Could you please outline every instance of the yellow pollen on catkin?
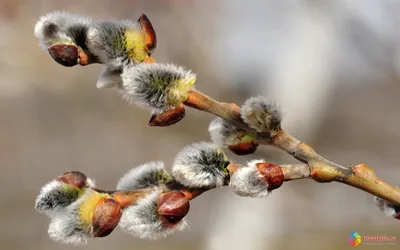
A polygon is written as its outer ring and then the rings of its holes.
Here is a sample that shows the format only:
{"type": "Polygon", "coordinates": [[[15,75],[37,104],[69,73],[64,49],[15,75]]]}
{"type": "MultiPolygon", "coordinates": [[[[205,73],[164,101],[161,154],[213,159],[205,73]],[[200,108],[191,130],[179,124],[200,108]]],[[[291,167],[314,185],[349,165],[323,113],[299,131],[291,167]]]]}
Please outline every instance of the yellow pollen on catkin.
{"type": "Polygon", "coordinates": [[[137,29],[129,29],[125,31],[126,50],[129,54],[129,56],[132,61],[136,63],[143,62],[148,56],[147,47],[144,33],[141,31],[137,29]]]}
{"type": "Polygon", "coordinates": [[[79,216],[83,223],[89,226],[92,222],[92,218],[97,206],[101,200],[106,198],[110,196],[106,194],[101,194],[97,192],[94,191],[86,197],[86,199],[81,205],[79,209],[79,216]]]}

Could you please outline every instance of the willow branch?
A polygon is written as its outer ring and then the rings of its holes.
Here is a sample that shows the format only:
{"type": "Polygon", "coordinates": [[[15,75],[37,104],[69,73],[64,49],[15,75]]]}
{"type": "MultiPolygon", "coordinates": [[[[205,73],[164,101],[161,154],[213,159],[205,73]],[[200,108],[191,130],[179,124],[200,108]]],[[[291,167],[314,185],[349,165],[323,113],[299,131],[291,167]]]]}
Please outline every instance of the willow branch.
{"type": "MultiPolygon", "coordinates": [[[[105,193],[110,194],[113,198],[119,202],[122,208],[125,208],[129,206],[133,205],[140,199],[155,191],[157,189],[161,188],[164,193],[172,192],[177,191],[182,192],[186,196],[188,200],[192,200],[204,193],[215,188],[189,188],[182,185],[174,180],[169,183],[164,185],[150,188],[143,189],[129,190],[124,190],[106,191],[96,187],[93,187],[94,190],[100,193],[105,193]]],[[[264,176],[268,181],[264,184],[273,186],[273,181],[276,181],[277,177],[282,179],[278,181],[284,182],[301,179],[310,178],[310,170],[307,164],[295,164],[279,165],[273,164],[275,168],[279,168],[279,172],[283,174],[279,177],[276,171],[268,171],[264,176]]],[[[239,164],[231,163],[227,169],[231,176],[236,171],[243,166],[239,164]]],[[[228,178],[223,186],[229,186],[229,180],[228,178]]],[[[273,188],[274,189],[279,187],[280,185],[273,188]]]]}
{"type": "MultiPolygon", "coordinates": [[[[252,134],[256,134],[261,144],[274,146],[284,151],[300,161],[308,165],[311,178],[318,182],[328,182],[337,181],[354,187],[391,202],[396,205],[400,206],[400,189],[378,178],[373,170],[363,163],[352,167],[345,167],[332,162],[324,158],[314,151],[312,147],[305,143],[298,140],[282,129],[272,136],[268,133],[259,133],[248,127],[241,117],[240,108],[235,104],[231,104],[219,102],[196,90],[189,91],[189,96],[185,103],[187,106],[213,114],[233,123],[238,127],[252,134]]],[[[301,166],[301,171],[305,171],[301,166]]]]}

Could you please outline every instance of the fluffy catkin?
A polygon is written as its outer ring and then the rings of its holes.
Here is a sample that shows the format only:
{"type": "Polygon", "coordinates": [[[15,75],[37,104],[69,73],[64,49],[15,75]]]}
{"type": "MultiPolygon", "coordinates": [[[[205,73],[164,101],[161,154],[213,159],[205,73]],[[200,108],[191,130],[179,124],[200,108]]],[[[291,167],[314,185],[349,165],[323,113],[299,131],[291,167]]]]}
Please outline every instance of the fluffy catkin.
{"type": "Polygon", "coordinates": [[[254,129],[258,132],[268,132],[279,131],[282,118],[281,113],[278,108],[276,104],[269,101],[264,97],[260,96],[252,97],[246,101],[243,105],[241,109],[241,116],[242,118],[248,126],[254,129]]]}
{"type": "Polygon", "coordinates": [[[144,239],[151,239],[153,240],[165,237],[170,234],[174,233],[174,232],[183,230],[187,226],[185,220],[183,219],[172,226],[165,226],[160,217],[157,210],[157,199],[161,192],[162,191],[157,190],[152,193],[138,200],[136,204],[125,209],[122,215],[119,225],[122,230],[135,236],[144,239]]]}
{"type": "MultiPolygon", "coordinates": [[[[70,205],[64,210],[58,213],[51,221],[48,231],[50,238],[57,242],[61,243],[79,245],[86,244],[87,240],[91,238],[91,231],[92,225],[87,221],[82,218],[83,211],[82,210],[83,205],[87,202],[92,202],[88,199],[92,199],[94,195],[96,197],[96,192],[90,189],[87,189],[84,194],[76,201],[70,205]]],[[[89,213],[93,213],[93,211],[84,211],[85,214],[89,213]]]]}
{"type": "Polygon", "coordinates": [[[243,137],[248,136],[250,140],[251,138],[247,134],[247,133],[229,122],[223,119],[218,117],[211,121],[211,122],[208,129],[211,139],[213,143],[221,147],[228,147],[228,146],[237,144],[242,142],[243,137]]]}
{"type": "Polygon", "coordinates": [[[248,162],[247,166],[244,166],[235,171],[231,176],[230,182],[230,186],[235,193],[240,196],[253,197],[266,197],[269,193],[268,188],[270,187],[264,177],[260,174],[256,166],[257,162],[258,163],[264,162],[264,160],[255,160],[248,162]]]}
{"type": "Polygon", "coordinates": [[[40,192],[36,199],[35,204],[35,209],[40,212],[44,213],[49,216],[56,214],[77,200],[81,196],[83,195],[86,189],[94,186],[94,181],[88,178],[86,182],[87,187],[79,188],[75,187],[59,181],[54,180],[42,187],[40,192]]]}
{"type": "Polygon", "coordinates": [[[164,163],[160,161],[154,161],[156,162],[151,162],[144,164],[132,169],[120,179],[117,185],[117,190],[131,190],[148,188],[158,186],[166,181],[169,177],[168,173],[164,170],[164,163]]]}
{"type": "Polygon", "coordinates": [[[379,209],[386,215],[390,217],[393,217],[397,219],[400,219],[400,207],[395,205],[390,202],[385,200],[378,197],[374,197],[374,200],[379,209]]]}
{"type": "Polygon", "coordinates": [[[187,99],[188,91],[193,88],[195,80],[195,74],[192,73],[179,66],[172,64],[165,64],[155,63],[151,64],[143,63],[133,67],[125,67],[121,75],[122,81],[122,85],[120,88],[120,92],[123,98],[129,103],[133,103],[153,109],[153,113],[161,113],[170,110],[179,106],[179,104],[187,99]]]}
{"type": "Polygon", "coordinates": [[[47,14],[47,15],[40,17],[39,21],[36,23],[34,31],[35,36],[38,38],[40,47],[44,50],[46,50],[52,45],[56,43],[63,43],[74,44],[86,48],[86,33],[92,22],[91,18],[79,15],[73,14],[63,11],[55,11],[47,14]]]}
{"type": "Polygon", "coordinates": [[[172,174],[174,178],[185,186],[195,188],[201,188],[208,187],[210,188],[223,186],[227,176],[228,176],[226,168],[229,164],[225,155],[220,148],[213,144],[205,142],[200,142],[185,147],[182,151],[178,153],[173,163],[172,174]]]}

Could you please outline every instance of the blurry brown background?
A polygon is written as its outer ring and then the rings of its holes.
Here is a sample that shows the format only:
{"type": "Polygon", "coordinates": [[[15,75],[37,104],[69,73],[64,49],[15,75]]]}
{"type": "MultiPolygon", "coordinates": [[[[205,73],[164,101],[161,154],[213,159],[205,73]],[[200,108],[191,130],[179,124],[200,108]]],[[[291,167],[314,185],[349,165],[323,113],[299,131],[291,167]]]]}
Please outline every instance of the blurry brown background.
{"type": "MultiPolygon", "coordinates": [[[[112,189],[123,174],[133,167],[151,160],[164,160],[169,168],[176,153],[187,144],[208,139],[207,127],[213,116],[192,110],[178,125],[165,128],[148,127],[149,111],[125,104],[114,90],[97,90],[95,85],[101,66],[65,68],[57,64],[39,48],[33,33],[34,24],[42,14],[60,9],[101,19],[111,18],[136,20],[141,13],[146,13],[156,29],[159,43],[154,55],[158,61],[179,63],[198,73],[197,88],[220,100],[239,104],[252,95],[261,94],[279,102],[285,115],[283,125],[290,133],[307,142],[327,158],[344,165],[366,163],[373,167],[382,178],[400,186],[400,155],[398,149],[400,141],[400,84],[400,29],[400,2],[385,0],[335,0],[329,1],[307,0],[297,1],[245,0],[177,0],[131,1],[125,0],[70,1],[0,0],[0,172],[0,223],[0,249],[28,249],[163,249],[247,250],[276,249],[353,249],[346,241],[350,232],[355,231],[362,235],[392,235],[398,238],[397,246],[376,246],[360,245],[359,249],[398,249],[400,245],[399,222],[382,215],[373,204],[372,196],[341,184],[318,184],[308,181],[288,183],[265,199],[236,198],[228,188],[210,191],[193,201],[188,218],[190,228],[160,241],[139,240],[117,229],[108,237],[91,241],[84,248],[52,243],[47,234],[48,219],[33,209],[35,197],[46,182],[68,170],[79,170],[94,178],[101,188],[112,189]]],[[[278,163],[290,163],[296,160],[274,149],[263,148],[251,157],[232,157],[240,162],[259,157],[278,163]]]]}

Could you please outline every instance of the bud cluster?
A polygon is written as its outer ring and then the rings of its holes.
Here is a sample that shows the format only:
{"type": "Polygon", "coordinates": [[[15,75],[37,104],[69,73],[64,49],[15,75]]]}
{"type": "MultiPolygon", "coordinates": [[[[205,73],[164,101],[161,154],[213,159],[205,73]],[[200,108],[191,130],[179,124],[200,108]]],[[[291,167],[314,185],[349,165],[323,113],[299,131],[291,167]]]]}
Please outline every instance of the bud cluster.
{"type": "Polygon", "coordinates": [[[116,20],[94,21],[89,18],[64,12],[55,11],[40,18],[35,27],[35,34],[39,41],[40,46],[50,54],[55,61],[64,66],[71,67],[78,64],[83,65],[98,63],[105,65],[97,81],[96,88],[117,88],[121,94],[122,98],[128,102],[151,108],[153,112],[149,125],[154,126],[169,126],[181,120],[185,115],[185,110],[183,102],[187,100],[189,91],[193,88],[197,77],[192,72],[174,64],[155,63],[151,55],[154,51],[157,43],[156,34],[150,21],[144,14],[135,22],[127,20],[121,21],[116,20]]]}
{"type": "Polygon", "coordinates": [[[93,63],[98,63],[105,64],[112,69],[121,69],[124,65],[133,64],[137,64],[147,60],[151,60],[150,56],[156,47],[156,36],[150,20],[143,14],[137,22],[112,20],[102,21],[94,21],[90,18],[61,11],[55,11],[41,17],[36,24],[34,33],[37,38],[42,49],[48,50],[53,59],[64,66],[87,65],[93,63]]]}
{"type": "Polygon", "coordinates": [[[85,243],[89,238],[106,236],[111,233],[118,223],[121,216],[121,206],[110,195],[101,193],[94,190],[94,185],[93,181],[80,172],[73,171],[66,173],[44,186],[36,200],[35,207],[38,211],[47,214],[51,220],[48,231],[51,238],[56,241],[64,243],[79,244],[85,243]]]}

